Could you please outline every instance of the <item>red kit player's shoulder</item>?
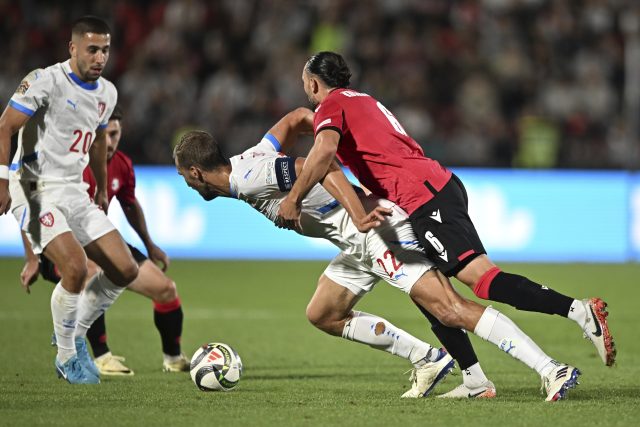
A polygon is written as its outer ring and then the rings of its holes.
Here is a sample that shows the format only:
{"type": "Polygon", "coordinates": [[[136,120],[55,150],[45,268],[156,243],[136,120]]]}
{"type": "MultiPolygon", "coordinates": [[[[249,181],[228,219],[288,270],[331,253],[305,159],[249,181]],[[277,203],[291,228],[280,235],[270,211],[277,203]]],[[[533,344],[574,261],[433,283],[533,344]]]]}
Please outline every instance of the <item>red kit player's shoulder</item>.
{"type": "Polygon", "coordinates": [[[133,167],[131,159],[125,154],[122,152],[118,150],[116,150],[111,160],[112,161],[116,160],[115,161],[120,164],[124,165],[129,168],[132,169],[133,167]]]}

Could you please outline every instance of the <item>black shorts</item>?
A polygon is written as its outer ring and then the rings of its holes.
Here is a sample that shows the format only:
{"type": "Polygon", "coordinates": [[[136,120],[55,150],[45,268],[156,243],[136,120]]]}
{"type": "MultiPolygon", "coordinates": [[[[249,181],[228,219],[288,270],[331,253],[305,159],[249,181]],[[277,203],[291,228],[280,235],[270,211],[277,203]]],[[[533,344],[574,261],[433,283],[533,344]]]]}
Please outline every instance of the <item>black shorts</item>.
{"type": "MultiPolygon", "coordinates": [[[[53,283],[57,283],[60,281],[61,277],[58,270],[54,264],[44,255],[40,255],[40,259],[39,266],[40,273],[44,279],[53,283]]],[[[136,248],[131,245],[127,244],[136,262],[140,265],[147,260],[147,256],[140,251],[136,248]]]]}
{"type": "Polygon", "coordinates": [[[449,277],[454,276],[473,259],[482,254],[487,253],[468,214],[468,198],[464,186],[458,177],[454,174],[450,180],[434,197],[411,214],[409,218],[413,228],[429,259],[436,264],[441,271],[449,277]]]}

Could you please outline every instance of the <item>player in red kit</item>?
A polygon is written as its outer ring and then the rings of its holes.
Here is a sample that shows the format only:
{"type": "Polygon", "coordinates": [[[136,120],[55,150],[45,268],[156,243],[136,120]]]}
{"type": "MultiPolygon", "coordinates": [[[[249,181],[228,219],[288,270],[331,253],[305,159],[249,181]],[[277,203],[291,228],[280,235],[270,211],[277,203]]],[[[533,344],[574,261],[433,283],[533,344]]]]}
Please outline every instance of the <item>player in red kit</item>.
{"type": "MultiPolygon", "coordinates": [[[[351,73],[343,58],[334,52],[320,52],[309,59],[305,65],[302,76],[304,89],[311,102],[317,106],[314,118],[315,143],[308,156],[304,168],[279,211],[280,224],[288,228],[299,227],[299,203],[312,185],[322,179],[335,157],[351,170],[361,183],[374,193],[398,204],[409,214],[411,223],[428,257],[449,277],[454,276],[472,289],[477,296],[509,304],[521,310],[561,315],[576,321],[588,339],[594,344],[604,363],[610,367],[615,361],[615,348],[606,320],[605,302],[597,298],[577,301],[519,275],[503,272],[489,259],[468,213],[468,202],[465,188],[457,176],[434,160],[424,156],[422,149],[407,133],[392,113],[373,97],[348,89],[351,73]]],[[[547,382],[557,379],[572,382],[578,374],[576,368],[550,367],[550,374],[542,376],[547,382]]],[[[354,203],[357,198],[348,187],[343,192],[345,202],[354,203]]],[[[435,323],[434,332],[454,357],[446,336],[440,336],[435,323]]],[[[471,361],[461,363],[462,370],[471,361]]]]}
{"type": "MultiPolygon", "coordinates": [[[[161,336],[163,355],[163,369],[170,372],[187,371],[190,363],[181,352],[180,343],[183,320],[183,314],[175,283],[164,274],[169,264],[169,258],[153,241],[148,232],[143,211],[135,195],[135,175],[131,160],[118,149],[121,133],[122,111],[116,107],[110,118],[106,129],[107,149],[107,178],[108,200],[117,198],[129,223],[140,237],[148,253],[148,258],[136,248],[129,245],[132,254],[139,265],[139,274],[136,280],[129,285],[128,289],[150,298],[154,303],[154,322],[161,336]]],[[[112,355],[107,344],[104,313],[92,325],[87,334],[98,368],[103,375],[133,375],[133,371],[126,366],[122,357],[112,355]]],[[[37,279],[39,271],[47,280],[57,283],[60,279],[57,269],[46,257],[36,257],[26,245],[27,262],[21,274],[22,285],[27,289],[37,279]]],[[[90,169],[85,168],[82,179],[89,184],[88,191],[91,197],[95,194],[96,182],[90,169]]],[[[89,277],[98,272],[100,268],[89,259],[88,264],[89,277]]]]}

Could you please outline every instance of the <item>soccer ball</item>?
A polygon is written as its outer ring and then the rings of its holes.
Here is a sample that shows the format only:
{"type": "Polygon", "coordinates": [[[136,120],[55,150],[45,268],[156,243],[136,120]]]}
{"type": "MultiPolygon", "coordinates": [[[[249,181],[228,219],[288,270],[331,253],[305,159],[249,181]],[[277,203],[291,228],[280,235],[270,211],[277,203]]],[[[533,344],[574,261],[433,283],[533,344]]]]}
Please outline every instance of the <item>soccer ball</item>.
{"type": "Polygon", "coordinates": [[[229,391],[236,387],[242,374],[243,365],[240,357],[236,351],[227,344],[219,343],[210,343],[202,346],[195,352],[191,360],[190,367],[190,374],[192,379],[198,388],[203,391],[229,391]]]}

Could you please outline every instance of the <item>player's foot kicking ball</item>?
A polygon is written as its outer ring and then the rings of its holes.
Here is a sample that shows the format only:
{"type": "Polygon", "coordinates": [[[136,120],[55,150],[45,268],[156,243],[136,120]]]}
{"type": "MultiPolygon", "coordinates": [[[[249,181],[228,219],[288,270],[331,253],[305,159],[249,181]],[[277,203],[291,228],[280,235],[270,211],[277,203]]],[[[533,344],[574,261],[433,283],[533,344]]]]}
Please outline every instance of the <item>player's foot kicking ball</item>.
{"type": "Polygon", "coordinates": [[[109,352],[102,355],[95,359],[95,363],[101,375],[116,376],[130,376],[134,375],[134,372],[124,364],[126,358],[119,356],[113,355],[109,352]]]}
{"type": "Polygon", "coordinates": [[[496,390],[495,386],[491,381],[487,380],[479,386],[471,388],[464,384],[460,385],[448,392],[437,396],[439,398],[452,398],[456,399],[475,398],[492,398],[496,397],[496,390]]]}
{"type": "Polygon", "coordinates": [[[404,398],[415,398],[426,397],[435,387],[439,382],[443,380],[446,376],[453,368],[455,362],[452,358],[444,349],[440,349],[438,359],[434,362],[430,362],[418,368],[413,369],[410,378],[412,385],[411,389],[406,392],[401,396],[404,398]]]}

